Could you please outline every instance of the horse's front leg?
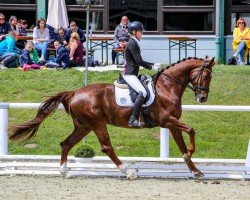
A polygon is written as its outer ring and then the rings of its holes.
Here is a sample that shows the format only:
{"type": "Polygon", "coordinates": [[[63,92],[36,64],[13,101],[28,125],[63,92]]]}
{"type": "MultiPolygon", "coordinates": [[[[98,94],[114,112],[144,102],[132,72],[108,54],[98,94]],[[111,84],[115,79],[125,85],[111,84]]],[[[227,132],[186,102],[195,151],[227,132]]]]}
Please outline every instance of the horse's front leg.
{"type": "Polygon", "coordinates": [[[94,131],[100,143],[102,152],[107,154],[112,161],[113,161],[120,171],[121,172],[127,175],[127,178],[131,180],[137,178],[137,176],[135,170],[129,169],[122,163],[115,153],[113,148],[111,144],[110,138],[108,133],[106,125],[102,126],[100,126],[96,129],[94,131]]]}
{"type": "Polygon", "coordinates": [[[167,125],[171,132],[180,150],[183,153],[183,157],[190,170],[194,172],[195,174],[195,176],[203,176],[203,175],[195,166],[191,159],[192,156],[195,151],[195,132],[193,128],[186,125],[176,118],[171,116],[167,124],[167,125]],[[182,131],[184,131],[188,133],[189,134],[190,142],[188,150],[187,148],[182,135],[182,131]]]}
{"type": "Polygon", "coordinates": [[[75,145],[85,137],[91,130],[91,129],[87,127],[77,126],[76,126],[74,130],[64,141],[60,143],[62,151],[61,150],[61,154],[60,171],[61,175],[65,176],[67,172],[67,157],[69,152],[72,148],[75,145]]]}

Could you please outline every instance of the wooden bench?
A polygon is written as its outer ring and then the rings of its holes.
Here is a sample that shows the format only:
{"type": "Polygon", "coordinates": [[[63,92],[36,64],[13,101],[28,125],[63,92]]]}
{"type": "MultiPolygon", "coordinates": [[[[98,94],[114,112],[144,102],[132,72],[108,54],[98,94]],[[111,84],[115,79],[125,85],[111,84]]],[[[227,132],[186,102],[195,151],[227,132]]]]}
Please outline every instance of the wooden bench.
{"type": "Polygon", "coordinates": [[[124,60],[124,53],[125,49],[123,48],[115,48],[112,50],[116,52],[116,63],[119,64],[119,57],[122,57],[124,60]]]}

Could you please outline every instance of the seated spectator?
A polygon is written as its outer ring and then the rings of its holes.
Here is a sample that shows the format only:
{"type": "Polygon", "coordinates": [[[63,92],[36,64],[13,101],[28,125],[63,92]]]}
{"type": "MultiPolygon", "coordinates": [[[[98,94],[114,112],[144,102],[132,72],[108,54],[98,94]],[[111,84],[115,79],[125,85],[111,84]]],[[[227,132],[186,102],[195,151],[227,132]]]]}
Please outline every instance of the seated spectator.
{"type": "Polygon", "coordinates": [[[84,48],[79,36],[78,33],[74,32],[71,35],[69,43],[67,47],[70,49],[70,66],[72,66],[72,67],[80,65],[81,67],[83,64],[83,60],[84,52],[83,50],[84,48]]]}
{"type": "Polygon", "coordinates": [[[47,49],[50,39],[49,33],[49,29],[46,27],[46,23],[45,19],[39,19],[36,26],[33,31],[33,40],[35,48],[41,50],[41,56],[39,60],[42,61],[44,61],[48,59],[48,53],[47,49]]]}
{"type": "Polygon", "coordinates": [[[67,41],[65,39],[65,31],[62,27],[58,29],[58,34],[56,40],[58,40],[61,44],[66,45],[67,45],[67,41]]]}
{"type": "Polygon", "coordinates": [[[70,65],[69,49],[65,48],[65,47],[59,40],[55,40],[54,42],[54,46],[56,50],[56,57],[54,61],[50,61],[44,65],[47,67],[50,68],[58,68],[65,69],[69,67],[70,65]]]}
{"type": "Polygon", "coordinates": [[[19,20],[19,22],[18,35],[23,36],[27,36],[27,31],[26,31],[28,24],[26,20],[19,20]]]}
{"type": "Polygon", "coordinates": [[[25,45],[25,49],[23,49],[20,59],[20,65],[24,71],[26,71],[32,69],[39,69],[42,67],[37,63],[38,59],[38,55],[35,49],[34,50],[34,45],[32,41],[28,41],[25,45]]]}
{"type": "Polygon", "coordinates": [[[50,35],[49,45],[52,45],[53,47],[53,43],[57,38],[56,30],[57,31],[55,28],[48,24],[46,24],[46,26],[49,30],[49,37],[50,35]]]}
{"type": "Polygon", "coordinates": [[[112,64],[115,64],[115,61],[117,53],[113,50],[119,48],[125,48],[126,45],[129,39],[128,27],[129,21],[127,16],[122,16],[121,21],[121,23],[116,27],[114,35],[114,39],[116,44],[115,45],[112,50],[112,64]]]}
{"type": "Polygon", "coordinates": [[[241,65],[245,65],[245,61],[247,57],[249,51],[250,45],[250,29],[246,27],[246,23],[244,19],[242,18],[240,18],[237,22],[237,27],[234,29],[233,34],[233,39],[232,46],[235,53],[228,64],[233,64],[233,62],[236,63],[236,59],[238,56],[239,60],[239,64],[241,65]]]}
{"type": "Polygon", "coordinates": [[[18,27],[18,21],[16,16],[12,15],[9,19],[9,22],[11,26],[11,28],[13,31],[17,31],[18,27]]]}
{"type": "Polygon", "coordinates": [[[65,39],[67,42],[68,43],[70,39],[72,33],[74,32],[78,33],[78,34],[80,38],[80,40],[82,43],[86,41],[86,38],[84,33],[82,29],[80,29],[74,21],[71,21],[70,24],[70,29],[67,30],[65,37],[65,39]]]}
{"type": "Polygon", "coordinates": [[[10,31],[9,34],[6,35],[4,40],[0,41],[0,59],[1,65],[3,65],[10,68],[17,67],[18,63],[17,60],[19,59],[19,55],[15,52],[15,44],[17,39],[17,35],[15,31],[10,31]]]}
{"type": "Polygon", "coordinates": [[[4,39],[6,34],[8,34],[9,31],[11,31],[11,27],[9,23],[5,21],[5,17],[4,14],[0,13],[0,41],[4,39]]]}

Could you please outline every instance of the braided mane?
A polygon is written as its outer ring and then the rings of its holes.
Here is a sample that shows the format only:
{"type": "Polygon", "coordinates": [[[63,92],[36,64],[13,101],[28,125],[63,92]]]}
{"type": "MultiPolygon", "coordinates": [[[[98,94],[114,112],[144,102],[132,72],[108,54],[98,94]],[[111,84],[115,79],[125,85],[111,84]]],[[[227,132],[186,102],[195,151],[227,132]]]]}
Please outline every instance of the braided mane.
{"type": "Polygon", "coordinates": [[[158,79],[162,72],[166,69],[168,69],[175,66],[175,65],[185,61],[188,60],[195,59],[199,60],[203,60],[202,58],[192,57],[186,57],[188,58],[183,58],[183,59],[176,62],[177,63],[172,63],[171,65],[166,67],[167,68],[164,68],[160,71],[152,76],[153,84],[155,85],[158,79]]]}

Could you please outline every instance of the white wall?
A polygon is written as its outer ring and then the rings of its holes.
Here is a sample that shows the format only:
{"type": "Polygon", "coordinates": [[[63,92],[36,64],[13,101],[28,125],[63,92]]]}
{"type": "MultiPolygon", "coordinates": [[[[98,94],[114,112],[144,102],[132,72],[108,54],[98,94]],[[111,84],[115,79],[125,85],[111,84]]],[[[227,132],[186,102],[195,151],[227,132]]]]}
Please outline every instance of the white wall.
{"type": "MultiPolygon", "coordinates": [[[[166,35],[144,35],[140,43],[142,57],[145,61],[152,62],[158,62],[166,64],[169,64],[169,41],[166,35]]],[[[196,57],[203,58],[207,55],[210,57],[214,57],[216,53],[215,35],[191,35],[187,37],[197,38],[196,45],[196,57]]],[[[231,45],[232,41],[232,36],[226,36],[226,62],[233,53],[231,45]]],[[[171,50],[171,64],[179,60],[179,55],[178,51],[177,46],[171,50]]],[[[95,47],[96,50],[94,54],[94,59],[101,60],[101,47],[95,47]]],[[[187,57],[194,57],[194,50],[187,50],[187,57]]],[[[111,63],[111,52],[112,46],[109,46],[108,53],[109,57],[108,58],[111,63]]],[[[181,52],[181,59],[185,57],[185,53],[183,49],[181,52]]],[[[104,60],[106,55],[104,51],[104,60]]],[[[113,37],[113,34],[108,36],[113,37]]]]}

